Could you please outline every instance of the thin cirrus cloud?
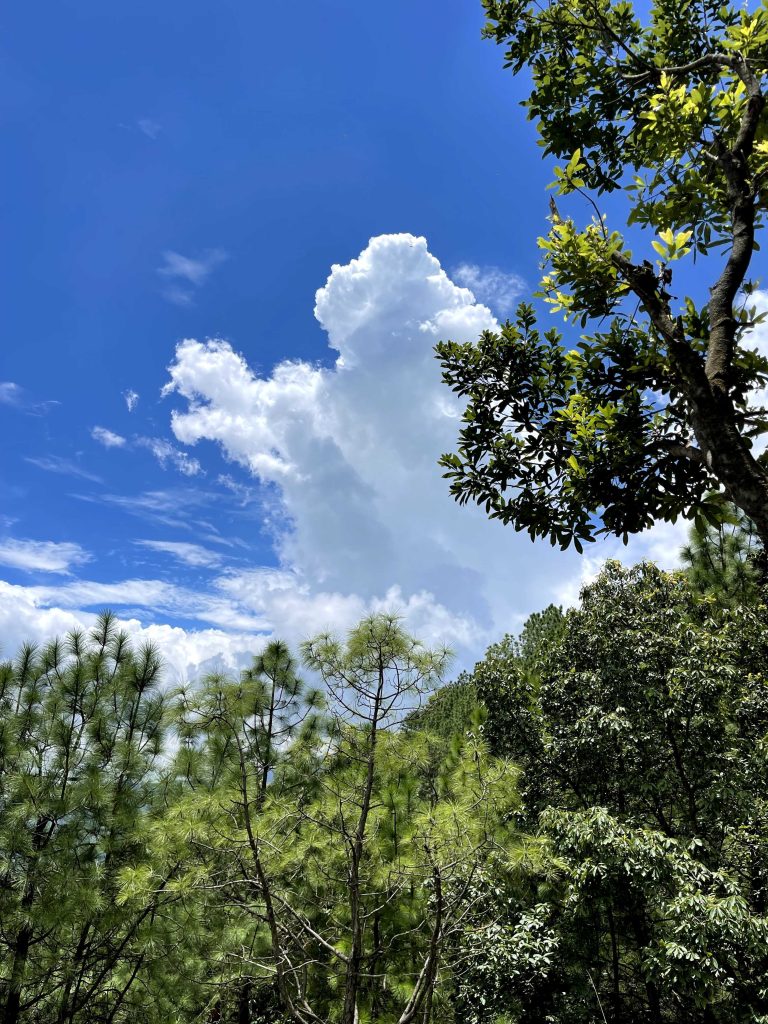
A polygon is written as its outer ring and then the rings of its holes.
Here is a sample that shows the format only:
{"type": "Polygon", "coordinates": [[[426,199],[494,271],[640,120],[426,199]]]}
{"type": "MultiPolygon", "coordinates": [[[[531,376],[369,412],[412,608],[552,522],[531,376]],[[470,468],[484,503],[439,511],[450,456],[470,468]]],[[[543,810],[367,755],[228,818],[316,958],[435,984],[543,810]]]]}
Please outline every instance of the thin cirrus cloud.
{"type": "Polygon", "coordinates": [[[22,570],[69,575],[72,567],[81,565],[90,560],[91,556],[79,544],[68,542],[37,541],[26,539],[9,539],[0,540],[0,565],[22,570]]]}
{"type": "Polygon", "coordinates": [[[36,416],[45,415],[52,407],[60,404],[57,400],[38,401],[34,399],[25,388],[12,381],[0,381],[0,405],[4,405],[27,415],[36,416]]]}
{"type": "Polygon", "coordinates": [[[143,117],[136,122],[138,128],[146,137],[154,141],[158,138],[162,130],[162,125],[151,118],[143,117]]]}
{"type": "Polygon", "coordinates": [[[183,564],[195,568],[208,568],[220,566],[223,560],[221,554],[195,543],[175,541],[137,540],[136,544],[157,552],[167,554],[183,564]]]}
{"type": "Polygon", "coordinates": [[[18,384],[8,381],[0,382],[0,404],[8,405],[14,407],[18,407],[22,401],[22,389],[18,384]]]}
{"type": "Polygon", "coordinates": [[[96,483],[103,483],[102,478],[68,459],[63,457],[51,455],[52,456],[26,457],[25,461],[45,471],[67,476],[75,477],[96,483]]]}
{"type": "Polygon", "coordinates": [[[196,291],[202,286],[215,268],[227,259],[228,255],[223,249],[206,250],[200,257],[191,258],[170,249],[163,253],[163,263],[156,271],[167,283],[162,293],[167,300],[175,304],[184,306],[193,304],[196,291]]]}
{"type": "Polygon", "coordinates": [[[481,266],[469,263],[462,263],[452,271],[451,276],[456,283],[470,290],[477,301],[489,306],[498,315],[507,316],[513,312],[520,298],[524,293],[527,286],[523,278],[514,273],[507,272],[496,266],[481,266]]]}
{"type": "Polygon", "coordinates": [[[171,466],[183,475],[191,477],[201,475],[203,471],[200,462],[184,451],[179,449],[164,439],[148,437],[139,437],[135,440],[137,445],[150,451],[163,469],[171,466]]]}

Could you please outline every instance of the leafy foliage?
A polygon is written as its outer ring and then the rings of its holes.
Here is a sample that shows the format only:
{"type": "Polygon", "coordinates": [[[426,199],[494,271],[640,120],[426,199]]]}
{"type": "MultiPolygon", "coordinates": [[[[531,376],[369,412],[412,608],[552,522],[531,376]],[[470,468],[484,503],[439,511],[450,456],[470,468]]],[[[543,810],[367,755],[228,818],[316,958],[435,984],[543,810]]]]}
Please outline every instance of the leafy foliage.
{"type": "Polygon", "coordinates": [[[768,681],[765,674],[766,610],[763,604],[720,610],[710,620],[683,575],[666,575],[648,564],[627,570],[611,562],[541,653],[536,673],[525,669],[511,641],[495,646],[475,671],[475,681],[488,709],[487,734],[494,750],[517,758],[523,770],[521,826],[548,837],[552,860],[526,906],[511,906],[502,921],[501,947],[487,953],[505,958],[505,937],[524,927],[537,956],[547,952],[533,977],[524,974],[502,992],[477,949],[465,1000],[480,1021],[495,1019],[479,1012],[480,998],[519,1021],[588,1021],[603,1013],[612,1021],[752,1021],[768,1013],[768,940],[765,890],[766,836],[765,734],[768,723],[768,681]]]}
{"type": "Polygon", "coordinates": [[[768,471],[752,450],[753,438],[768,429],[768,419],[751,395],[768,380],[768,361],[750,347],[750,331],[761,318],[749,304],[749,266],[765,216],[768,143],[764,82],[768,66],[768,9],[760,3],[751,10],[718,3],[653,3],[642,19],[629,0],[549,0],[544,5],[523,0],[483,0],[489,19],[486,34],[504,46],[507,67],[531,73],[528,115],[536,120],[544,152],[567,161],[554,169],[557,195],[587,200],[592,220],[580,227],[575,216],[562,217],[552,200],[551,231],[539,241],[546,265],[540,296],[567,320],[591,331],[572,344],[555,329],[540,332],[533,306],[522,304],[514,321],[468,345],[446,341],[436,346],[447,385],[468,401],[457,451],[442,458],[454,497],[483,505],[489,515],[567,548],[608,532],[625,538],[659,519],[671,520],[703,510],[714,522],[719,508],[706,495],[721,486],[752,521],[764,542],[768,539],[768,471]],[[675,261],[704,257],[723,246],[728,258],[713,266],[709,300],[703,307],[690,295],[677,307],[671,291],[675,261]],[[611,229],[597,202],[608,192],[622,192],[629,235],[611,229]],[[632,255],[635,238],[648,246],[647,257],[632,255]]]}

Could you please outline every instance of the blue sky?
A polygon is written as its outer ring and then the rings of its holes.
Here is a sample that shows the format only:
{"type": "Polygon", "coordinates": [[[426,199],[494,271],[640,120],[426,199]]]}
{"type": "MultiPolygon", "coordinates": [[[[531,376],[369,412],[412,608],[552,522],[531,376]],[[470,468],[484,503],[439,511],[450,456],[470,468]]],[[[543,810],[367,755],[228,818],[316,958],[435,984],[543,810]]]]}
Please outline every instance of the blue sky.
{"type": "MultiPolygon", "coordinates": [[[[115,608],[133,631],[159,641],[176,675],[214,664],[237,665],[272,632],[296,638],[326,626],[343,628],[372,607],[399,607],[415,631],[454,644],[463,663],[547,601],[567,599],[601,550],[584,560],[529,541],[452,504],[434,461],[455,434],[457,408],[441,385],[430,347],[448,332],[468,340],[531,291],[537,277],[536,237],[546,229],[548,168],[519,104],[524,86],[501,69],[501,51],[480,39],[482,9],[472,0],[448,0],[439,6],[395,0],[382,7],[331,0],[274,5],[231,0],[60,2],[9,7],[0,26],[0,107],[6,144],[2,268],[5,341],[0,358],[0,581],[0,641],[5,649],[85,621],[106,604],[115,608]]],[[[671,547],[664,532],[632,550],[652,554],[671,547]]]]}

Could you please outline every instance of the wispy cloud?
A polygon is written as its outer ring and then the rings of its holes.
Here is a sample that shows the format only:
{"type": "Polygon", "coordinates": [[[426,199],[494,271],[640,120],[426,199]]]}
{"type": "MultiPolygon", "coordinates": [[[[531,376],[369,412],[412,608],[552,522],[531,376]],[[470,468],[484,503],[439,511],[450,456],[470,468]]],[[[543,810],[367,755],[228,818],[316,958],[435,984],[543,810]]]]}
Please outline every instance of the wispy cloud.
{"type": "Polygon", "coordinates": [[[75,543],[10,539],[0,540],[0,564],[10,567],[30,571],[39,571],[69,575],[71,567],[89,561],[91,557],[81,546],[75,543]]]}
{"type": "Polygon", "coordinates": [[[17,408],[21,402],[22,390],[19,385],[13,382],[0,382],[0,404],[10,405],[17,408]]]}
{"type": "Polygon", "coordinates": [[[129,439],[106,428],[99,426],[94,426],[91,430],[91,435],[95,441],[107,448],[135,449],[142,448],[150,451],[163,469],[171,467],[175,469],[183,475],[191,477],[205,474],[198,460],[192,457],[186,452],[177,448],[170,441],[160,438],[136,435],[129,439]]]}
{"type": "Polygon", "coordinates": [[[65,458],[57,456],[45,456],[41,457],[27,457],[25,461],[45,471],[76,477],[96,483],[103,483],[102,478],[65,458]]]}
{"type": "Polygon", "coordinates": [[[94,426],[91,431],[91,435],[94,439],[105,447],[109,448],[118,447],[124,447],[127,443],[126,438],[109,430],[109,429],[99,426],[94,426]]]}
{"type": "Polygon", "coordinates": [[[138,403],[140,397],[139,393],[132,389],[128,389],[122,393],[129,412],[132,412],[138,403]]]}
{"type": "Polygon", "coordinates": [[[157,524],[175,529],[182,529],[199,534],[204,530],[208,530],[207,524],[199,518],[202,509],[210,505],[218,496],[195,487],[176,488],[148,491],[135,495],[101,494],[73,494],[78,500],[107,505],[150,523],[157,524]]]}
{"type": "Polygon", "coordinates": [[[222,556],[218,553],[197,544],[186,542],[171,541],[137,540],[135,543],[155,551],[168,554],[184,564],[193,567],[215,567],[222,564],[222,556]]]}
{"type": "Polygon", "coordinates": [[[506,272],[496,266],[481,266],[474,264],[464,263],[455,268],[451,275],[454,281],[462,286],[470,289],[476,300],[490,307],[495,313],[506,316],[514,310],[520,297],[526,289],[526,284],[522,277],[514,273],[506,272]]]}
{"type": "Polygon", "coordinates": [[[189,456],[186,452],[179,449],[164,439],[148,437],[140,437],[136,439],[136,444],[149,450],[157,460],[161,467],[165,469],[170,465],[186,476],[196,476],[204,473],[198,460],[189,456]]]}
{"type": "Polygon", "coordinates": [[[215,267],[227,259],[227,253],[219,248],[207,251],[199,257],[191,258],[171,250],[163,253],[164,264],[157,269],[158,274],[169,282],[163,293],[165,298],[178,305],[188,305],[192,303],[196,292],[205,282],[215,267]]]}
{"type": "Polygon", "coordinates": [[[136,122],[139,129],[143,134],[153,141],[157,139],[162,130],[162,126],[156,121],[150,118],[141,118],[136,122]]]}
{"type": "Polygon", "coordinates": [[[217,478],[216,482],[227,489],[237,498],[240,505],[244,507],[256,501],[257,497],[255,489],[238,482],[229,474],[219,474],[217,478]]]}
{"type": "Polygon", "coordinates": [[[0,405],[8,406],[28,415],[39,416],[44,415],[53,406],[60,404],[57,400],[38,401],[32,398],[26,390],[15,382],[6,381],[0,383],[0,405]]]}

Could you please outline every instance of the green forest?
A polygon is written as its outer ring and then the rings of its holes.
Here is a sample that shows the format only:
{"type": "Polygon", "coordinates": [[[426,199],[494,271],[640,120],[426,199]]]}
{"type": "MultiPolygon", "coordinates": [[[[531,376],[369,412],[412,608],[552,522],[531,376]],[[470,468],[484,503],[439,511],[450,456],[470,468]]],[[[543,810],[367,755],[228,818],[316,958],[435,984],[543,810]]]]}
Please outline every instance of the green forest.
{"type": "Polygon", "coordinates": [[[237,679],[215,674],[174,693],[163,689],[159,651],[133,648],[108,613],[93,632],[22,650],[0,669],[1,948],[5,1022],[400,1022],[756,1021],[768,1018],[768,678],[768,616],[759,585],[759,551],[740,524],[705,531],[685,553],[689,568],[676,573],[610,561],[568,612],[552,605],[491,647],[473,671],[441,686],[450,666],[448,651],[426,649],[391,615],[366,618],[345,639],[321,634],[294,651],[273,640],[237,679]],[[322,684],[310,690],[302,673],[322,684]]]}
{"type": "Polygon", "coordinates": [[[447,491],[532,537],[580,550],[603,533],[626,539],[660,521],[690,520],[691,536],[676,572],[609,560],[571,608],[547,607],[530,616],[520,632],[498,638],[471,672],[454,673],[450,650],[425,647],[395,613],[367,616],[348,635],[312,635],[296,650],[272,638],[240,675],[212,674],[174,691],[163,677],[163,650],[133,645],[113,614],[104,612],[94,630],[22,647],[0,666],[0,1021],[4,1024],[740,1024],[768,1021],[768,613],[764,548],[768,540],[768,471],[759,441],[768,421],[757,397],[768,382],[768,361],[749,340],[764,316],[752,304],[751,264],[768,204],[768,7],[667,0],[634,9],[629,0],[485,0],[486,36],[502,46],[504,65],[531,85],[527,113],[536,123],[544,156],[557,160],[540,298],[567,320],[564,335],[531,304],[472,344],[441,340],[435,355],[447,385],[467,402],[455,451],[442,456],[447,491]],[[602,203],[624,220],[624,235],[609,224],[602,203]]]}

